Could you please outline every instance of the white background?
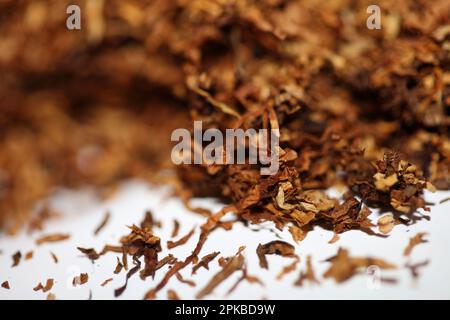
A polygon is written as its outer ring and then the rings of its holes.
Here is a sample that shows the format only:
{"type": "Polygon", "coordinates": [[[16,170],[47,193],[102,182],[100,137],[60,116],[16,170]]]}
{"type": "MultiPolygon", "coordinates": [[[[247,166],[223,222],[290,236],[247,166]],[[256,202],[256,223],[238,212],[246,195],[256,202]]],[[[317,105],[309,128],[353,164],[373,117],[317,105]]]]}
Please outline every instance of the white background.
{"type": "MultiPolygon", "coordinates": [[[[296,270],[279,281],[275,278],[283,267],[291,263],[292,259],[268,255],[269,271],[259,268],[256,250],[258,244],[276,240],[278,235],[287,242],[295,244],[288,232],[272,231],[271,223],[248,227],[236,222],[230,232],[219,229],[211,234],[200,254],[201,257],[214,251],[221,251],[220,256],[232,256],[242,244],[247,247],[243,253],[246,258],[249,274],[258,276],[264,283],[264,287],[244,282],[228,297],[226,293],[242,273],[237,272],[218,287],[207,299],[383,299],[450,299],[450,201],[438,205],[439,201],[449,196],[449,192],[426,193],[426,200],[437,203],[432,208],[430,221],[423,220],[411,226],[397,225],[388,238],[373,237],[358,231],[351,231],[340,235],[340,240],[333,244],[328,243],[333,233],[316,227],[305,239],[295,247],[301,261],[296,270]],[[373,285],[372,278],[363,272],[342,284],[337,284],[331,279],[323,279],[322,275],[329,265],[325,259],[335,254],[340,246],[349,249],[351,256],[371,256],[381,258],[399,266],[397,270],[383,271],[382,277],[398,279],[398,284],[373,285]],[[307,254],[312,254],[313,266],[321,284],[298,287],[292,285],[305,267],[307,254]],[[402,255],[408,240],[418,232],[428,232],[428,243],[417,245],[408,259],[402,255]],[[421,270],[421,276],[415,281],[404,266],[408,262],[415,263],[430,259],[430,264],[421,270]],[[265,228],[256,232],[250,229],[260,229],[265,228]]],[[[187,211],[178,199],[169,196],[170,190],[163,188],[156,189],[137,181],[124,184],[116,196],[105,202],[98,201],[92,192],[86,190],[77,192],[60,190],[50,203],[64,215],[46,223],[43,231],[30,234],[23,232],[13,237],[0,235],[0,283],[9,280],[11,290],[0,288],[0,299],[45,299],[48,293],[32,290],[41,281],[44,285],[47,278],[56,279],[52,291],[58,299],[88,299],[91,290],[93,299],[114,299],[113,291],[125,282],[125,270],[117,275],[113,274],[118,254],[109,253],[93,263],[79,252],[76,247],[93,247],[99,252],[106,243],[116,245],[121,237],[129,233],[125,225],[139,224],[142,220],[145,210],[150,209],[156,219],[162,221],[162,228],[155,228],[155,234],[161,237],[163,249],[159,257],[164,257],[170,252],[181,260],[191,253],[198,239],[199,229],[187,244],[168,251],[166,245],[172,230],[174,217],[181,222],[180,232],[175,240],[186,234],[193,226],[200,226],[206,218],[187,211]],[[34,240],[43,234],[54,232],[70,233],[70,240],[37,246],[34,240]],[[11,268],[12,256],[19,249],[23,255],[30,250],[35,251],[32,260],[22,261],[17,267],[11,268]],[[72,278],[82,272],[89,273],[89,281],[84,285],[73,288],[72,278]],[[109,222],[97,237],[92,235],[107,210],[112,214],[109,222]],[[59,263],[55,264],[49,251],[58,255],[59,263]],[[104,287],[99,285],[108,278],[115,279],[104,287]]],[[[194,288],[179,282],[174,276],[165,289],[159,292],[157,298],[167,299],[166,289],[174,289],[182,299],[194,299],[196,294],[219,269],[217,258],[210,265],[210,270],[201,269],[192,277],[190,265],[180,273],[197,284],[194,288]]],[[[136,273],[130,280],[127,289],[119,299],[142,299],[145,293],[156,285],[165,273],[167,266],[157,272],[155,279],[148,278],[143,282],[136,273]]],[[[211,200],[195,200],[194,203],[217,211],[223,206],[211,200]]],[[[373,216],[375,222],[378,216],[375,212],[373,216]]]]}

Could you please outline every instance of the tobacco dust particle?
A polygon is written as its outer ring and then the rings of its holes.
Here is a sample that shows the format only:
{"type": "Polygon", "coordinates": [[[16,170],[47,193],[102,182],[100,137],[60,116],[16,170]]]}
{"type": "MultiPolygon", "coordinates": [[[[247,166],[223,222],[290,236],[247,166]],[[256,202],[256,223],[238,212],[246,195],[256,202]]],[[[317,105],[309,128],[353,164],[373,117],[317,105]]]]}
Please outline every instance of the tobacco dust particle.
{"type": "Polygon", "coordinates": [[[10,288],[9,282],[8,281],[4,281],[1,285],[2,288],[7,289],[9,290],[10,288]]]}
{"type": "Polygon", "coordinates": [[[13,262],[12,267],[16,267],[20,262],[22,255],[20,251],[18,251],[12,256],[13,262]]]}

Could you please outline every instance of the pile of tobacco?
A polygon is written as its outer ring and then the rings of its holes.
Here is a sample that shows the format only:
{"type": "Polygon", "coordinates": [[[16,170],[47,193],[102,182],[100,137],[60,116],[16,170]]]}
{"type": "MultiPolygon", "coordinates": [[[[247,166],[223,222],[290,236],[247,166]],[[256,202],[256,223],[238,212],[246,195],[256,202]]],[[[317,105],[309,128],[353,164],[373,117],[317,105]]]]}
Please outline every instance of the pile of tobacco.
{"type": "MultiPolygon", "coordinates": [[[[151,214],[115,247],[107,246],[100,254],[93,249],[78,248],[92,260],[109,251],[124,254],[116,269],[127,268],[126,256],[131,255],[135,266],[128,271],[127,279],[137,272],[145,279],[167,264],[171,266],[161,282],[145,296],[152,299],[173,276],[186,283],[179,271],[191,265],[193,272],[215,259],[218,252],[200,256],[203,244],[216,228],[231,229],[232,224],[220,221],[227,214],[234,214],[237,220],[249,225],[271,220],[278,229],[288,228],[295,242],[301,242],[316,225],[332,231],[336,242],[340,233],[355,229],[371,234],[389,233],[395,225],[415,223],[429,209],[423,197],[423,190],[450,190],[450,0],[380,0],[381,30],[367,28],[369,0],[145,0],[23,1],[3,0],[0,5],[0,226],[3,232],[15,233],[25,227],[40,229],[43,219],[51,215],[51,209],[34,211],[37,201],[47,198],[59,186],[74,188],[92,184],[102,196],[110,196],[120,181],[135,177],[154,183],[171,184],[189,208],[205,216],[198,243],[189,257],[181,261],[170,255],[159,259],[161,239],[152,233],[151,214]],[[261,176],[259,164],[174,165],[171,160],[171,132],[177,128],[191,129],[194,120],[202,121],[204,128],[280,129],[279,170],[275,175],[261,176]],[[194,197],[219,197],[227,206],[217,213],[189,206],[189,198],[194,197]],[[77,3],[81,9],[81,30],[67,30],[67,6],[77,3]],[[378,219],[378,231],[369,218],[372,207],[393,213],[378,219]],[[343,191],[343,198],[331,198],[325,191],[332,187],[343,191]]],[[[393,268],[391,264],[375,259],[350,257],[348,251],[342,249],[328,261],[333,264],[324,276],[344,281],[364,266],[376,265],[382,268],[393,268]]],[[[248,275],[240,248],[235,256],[219,258],[222,269],[198,295],[201,299],[235,270],[242,270],[241,281],[259,282],[258,278],[248,275]]],[[[293,246],[282,241],[273,241],[257,247],[261,267],[268,268],[266,254],[294,257],[293,246]]],[[[317,281],[308,261],[308,270],[302,272],[297,283],[317,281]]],[[[183,245],[191,233],[169,245],[183,245]]],[[[423,238],[412,239],[407,254],[423,238]]],[[[82,283],[88,279],[82,274],[74,283],[82,283]]],[[[52,288],[49,281],[35,290],[52,288]]],[[[298,259],[293,262],[285,271],[294,270],[298,259]]],[[[178,295],[170,290],[170,298],[178,295]]]]}

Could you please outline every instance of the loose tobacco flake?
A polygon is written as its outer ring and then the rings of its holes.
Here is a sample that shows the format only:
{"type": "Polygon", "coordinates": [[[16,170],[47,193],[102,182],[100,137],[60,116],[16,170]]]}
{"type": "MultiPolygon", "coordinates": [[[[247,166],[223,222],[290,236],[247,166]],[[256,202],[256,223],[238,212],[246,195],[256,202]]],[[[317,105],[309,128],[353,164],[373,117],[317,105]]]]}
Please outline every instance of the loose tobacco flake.
{"type": "Polygon", "coordinates": [[[208,254],[201,258],[199,262],[195,265],[193,266],[192,270],[192,274],[195,274],[198,269],[202,267],[206,269],[207,270],[209,270],[209,263],[215,259],[220,253],[221,252],[213,252],[209,254],[208,254]]]}
{"type": "Polygon", "coordinates": [[[9,290],[10,288],[9,282],[8,281],[4,281],[1,285],[2,288],[7,289],[9,290]]]}
{"type": "Polygon", "coordinates": [[[66,240],[70,238],[70,235],[68,234],[56,233],[55,234],[51,234],[42,236],[37,239],[36,242],[37,245],[42,245],[40,244],[46,243],[57,242],[66,240]]]}
{"type": "Polygon", "coordinates": [[[98,227],[94,230],[94,235],[98,235],[102,229],[106,226],[109,221],[110,217],[111,216],[109,212],[106,212],[101,222],[98,227]]]}
{"type": "Polygon", "coordinates": [[[409,256],[414,248],[416,246],[422,243],[426,243],[429,241],[423,238],[428,234],[424,232],[420,232],[411,238],[410,239],[408,244],[404,251],[403,255],[405,256],[409,256]]]}
{"type": "Polygon", "coordinates": [[[43,290],[41,291],[46,292],[50,290],[51,290],[54,284],[54,279],[49,278],[49,279],[46,280],[46,283],[44,287],[40,281],[38,284],[33,290],[36,291],[43,290]]]}
{"type": "Polygon", "coordinates": [[[12,256],[13,262],[12,267],[16,267],[20,262],[22,255],[20,251],[18,251],[12,256]]]}
{"type": "Polygon", "coordinates": [[[256,251],[259,259],[259,263],[262,268],[268,269],[268,264],[267,260],[265,256],[273,254],[279,255],[285,257],[295,257],[295,250],[294,246],[284,241],[276,240],[263,245],[259,244],[256,251]]]}
{"type": "Polygon", "coordinates": [[[170,250],[171,249],[184,244],[189,241],[189,240],[193,235],[195,231],[195,227],[194,226],[187,234],[176,241],[167,241],[167,246],[170,250]]]}

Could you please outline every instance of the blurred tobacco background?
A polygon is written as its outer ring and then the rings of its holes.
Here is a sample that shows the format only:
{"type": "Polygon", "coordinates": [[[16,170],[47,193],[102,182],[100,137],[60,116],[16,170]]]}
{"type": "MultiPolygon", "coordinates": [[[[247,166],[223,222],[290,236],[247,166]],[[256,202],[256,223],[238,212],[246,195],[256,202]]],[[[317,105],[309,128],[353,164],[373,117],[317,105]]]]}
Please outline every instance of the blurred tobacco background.
{"type": "Polygon", "coordinates": [[[232,205],[240,220],[252,223],[270,220],[280,229],[287,225],[296,241],[302,240],[314,224],[339,233],[354,228],[370,232],[369,207],[383,207],[399,215],[395,223],[409,223],[415,210],[427,206],[421,194],[424,188],[450,189],[450,2],[446,0],[424,1],[419,0],[379,1],[382,27],[379,31],[366,28],[367,8],[373,2],[362,0],[340,0],[334,1],[240,0],[66,1],[26,1],[0,0],[0,222],[2,230],[14,233],[29,222],[34,204],[49,195],[58,186],[78,187],[89,184],[106,193],[125,178],[136,177],[159,183],[173,183],[184,200],[194,195],[219,197],[232,205]],[[202,120],[205,128],[279,128],[281,133],[281,169],[275,176],[261,177],[256,165],[196,166],[174,168],[170,160],[170,133],[176,128],[192,128],[192,120],[202,120]],[[73,3],[81,7],[81,30],[68,30],[66,8],[73,3]],[[322,191],[330,187],[341,187],[347,190],[342,200],[330,198],[322,191]],[[176,175],[160,177],[159,172],[168,168],[176,169],[176,175]]]}

